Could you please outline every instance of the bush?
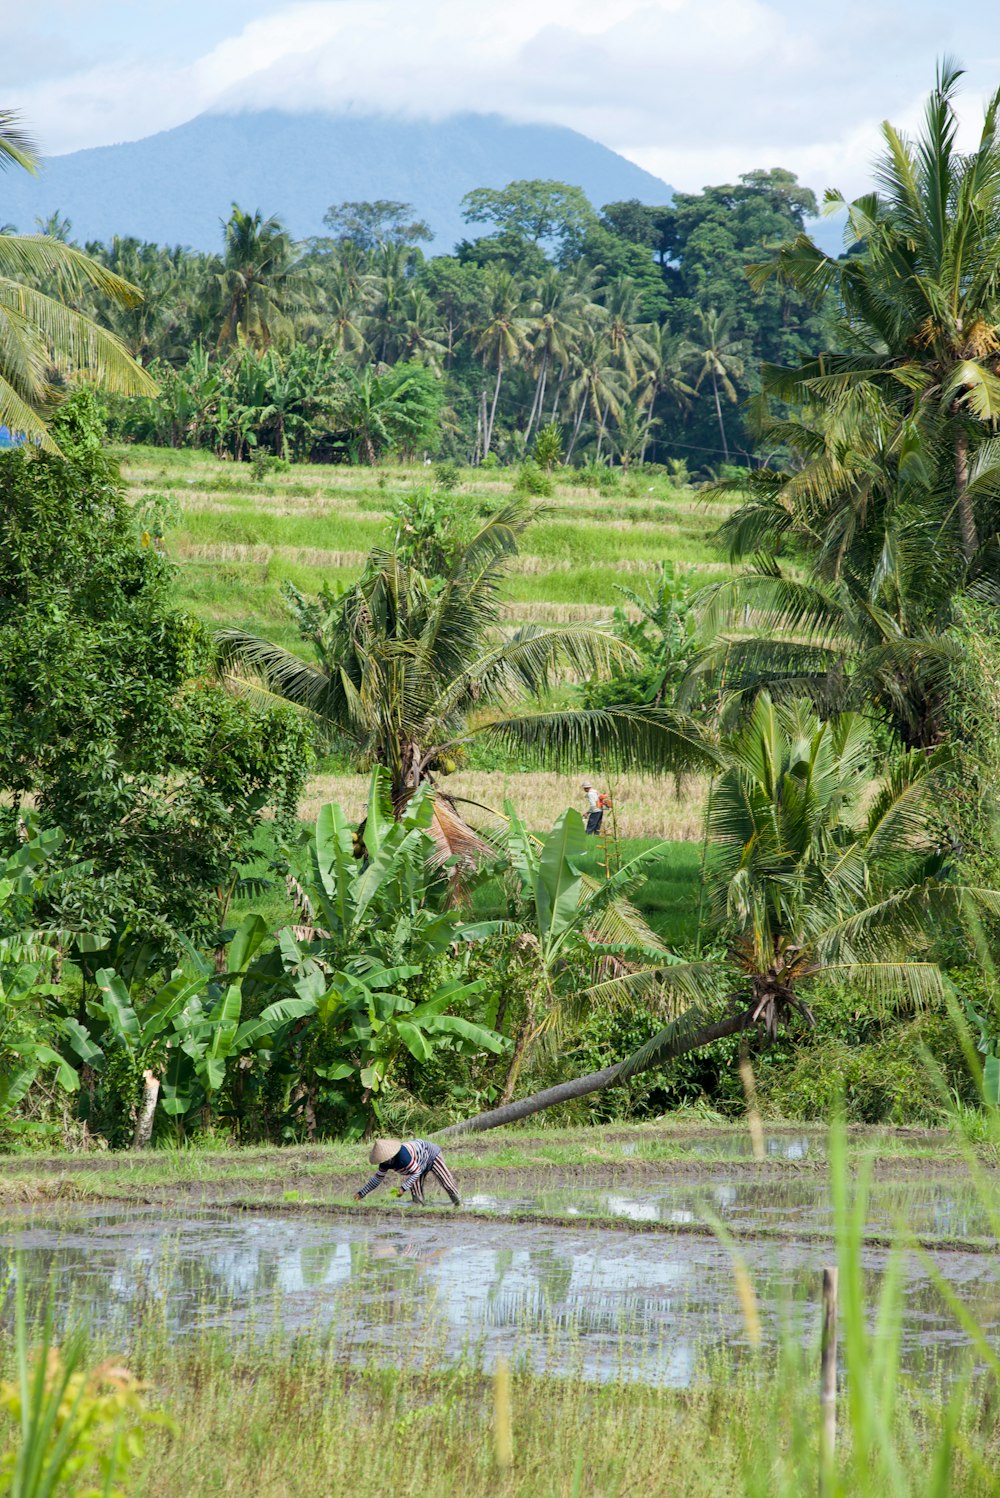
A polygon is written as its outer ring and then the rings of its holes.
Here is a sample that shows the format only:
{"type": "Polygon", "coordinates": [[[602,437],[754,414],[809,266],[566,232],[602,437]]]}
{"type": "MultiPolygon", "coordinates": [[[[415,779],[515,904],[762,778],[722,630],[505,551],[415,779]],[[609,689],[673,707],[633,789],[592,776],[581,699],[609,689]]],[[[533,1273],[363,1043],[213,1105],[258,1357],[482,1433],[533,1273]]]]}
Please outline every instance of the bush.
{"type": "Polygon", "coordinates": [[[437,462],[433,468],[435,484],[437,488],[447,493],[454,491],[461,481],[462,471],[458,463],[451,459],[437,462]]]}
{"type": "Polygon", "coordinates": [[[579,471],[577,480],[582,486],[595,490],[600,493],[612,493],[617,491],[619,487],[619,476],[618,472],[601,463],[590,460],[579,471]]]}
{"type": "Polygon", "coordinates": [[[521,496],[536,497],[550,497],[554,491],[554,484],[550,474],[533,461],[529,460],[520,466],[513,485],[513,492],[521,496]]]}

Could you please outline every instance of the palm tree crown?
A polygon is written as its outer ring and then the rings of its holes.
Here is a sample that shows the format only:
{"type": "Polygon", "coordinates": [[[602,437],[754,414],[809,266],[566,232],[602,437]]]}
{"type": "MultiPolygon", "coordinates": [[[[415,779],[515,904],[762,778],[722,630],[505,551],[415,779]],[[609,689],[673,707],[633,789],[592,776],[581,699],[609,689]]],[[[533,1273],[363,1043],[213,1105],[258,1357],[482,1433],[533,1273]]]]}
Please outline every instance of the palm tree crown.
{"type": "Polygon", "coordinates": [[[958,152],[955,96],[961,71],[945,60],[927,104],[922,134],[911,141],[887,123],[882,127],[886,148],[878,169],[878,190],[848,204],[838,193],[827,194],[828,204],[847,210],[848,234],[859,253],[837,260],[823,253],[805,233],[749,271],[758,289],[771,276],[819,299],[835,293],[842,313],[838,330],[844,353],[819,355],[794,371],[764,367],[765,388],[779,398],[841,410],[846,406],[859,415],[875,394],[895,416],[898,433],[894,458],[912,457],[919,442],[933,468],[945,532],[953,529],[967,564],[975,557],[983,534],[997,531],[996,488],[980,484],[978,494],[970,493],[969,447],[991,433],[1000,415],[1000,142],[997,132],[1000,90],[987,101],[979,143],[970,154],[958,152]],[[940,447],[948,451],[946,466],[936,460],[940,447]]]}
{"type": "Polygon", "coordinates": [[[934,942],[953,929],[969,904],[1000,912],[997,891],[962,888],[943,879],[938,813],[943,758],[922,753],[903,754],[884,775],[874,773],[880,758],[869,723],[850,712],[824,721],[807,700],[778,705],[761,693],[748,720],[723,746],[724,769],[713,789],[707,827],[714,851],[706,873],[710,923],[727,956],[719,962],[664,969],[664,981],[686,997],[700,987],[702,997],[626,1063],[625,1076],[692,1047],[708,1025],[726,1024],[730,1032],[757,1026],[773,1039],[780,1025],[797,1013],[810,1023],[809,982],[825,974],[853,984],[889,1007],[920,1004],[942,996],[944,980],[934,960],[934,942]]]}
{"type": "Polygon", "coordinates": [[[232,629],[218,635],[223,666],[237,689],[273,693],[308,710],[333,738],[351,747],[362,765],[381,764],[389,770],[394,803],[400,805],[474,733],[490,736],[522,755],[569,760],[609,753],[624,763],[673,768],[710,764],[712,757],[696,728],[669,711],[642,707],[526,713],[519,710],[547,686],[559,665],[586,677],[632,652],[603,627],[577,624],[546,628],[528,625],[508,634],[500,626],[501,585],[517,554],[519,538],[534,517],[531,507],[516,499],[494,514],[469,541],[456,545],[442,575],[425,575],[401,546],[373,551],[361,578],[339,598],[323,595],[318,603],[290,594],[302,632],[315,650],[310,663],[269,642],[232,629]]]}
{"type": "MultiPolygon", "coordinates": [[[[92,378],[108,389],[123,394],[156,394],[155,382],[134,362],[119,339],[89,318],[65,305],[62,299],[93,291],[124,307],[133,307],[143,299],[138,289],[74,247],[43,234],[26,236],[0,231],[0,424],[52,451],[57,451],[45,418],[59,401],[60,383],[77,375],[92,378]],[[38,285],[50,287],[55,294],[45,294],[38,285]]],[[[11,111],[0,111],[0,168],[13,164],[32,172],[38,168],[34,146],[11,111]]]]}

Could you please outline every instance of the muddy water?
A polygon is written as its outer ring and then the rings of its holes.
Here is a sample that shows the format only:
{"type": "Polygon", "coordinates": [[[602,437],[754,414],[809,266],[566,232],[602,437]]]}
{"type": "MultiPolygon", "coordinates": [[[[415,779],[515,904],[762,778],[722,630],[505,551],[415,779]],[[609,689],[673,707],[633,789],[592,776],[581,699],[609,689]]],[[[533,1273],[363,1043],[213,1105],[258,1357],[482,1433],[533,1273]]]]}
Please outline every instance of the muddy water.
{"type": "MultiPolygon", "coordinates": [[[[790,1233],[834,1231],[829,1183],[814,1176],[771,1177],[727,1176],[724,1168],[707,1182],[669,1180],[644,1182],[641,1187],[617,1186],[590,1190],[550,1189],[507,1195],[480,1193],[466,1195],[466,1205],[503,1214],[522,1213],[592,1217],[622,1217],[635,1222],[662,1222],[679,1227],[716,1217],[747,1232],[763,1229],[790,1233]]],[[[868,1234],[884,1234],[903,1228],[924,1238],[994,1240],[1000,1215],[1000,1188],[991,1202],[966,1178],[929,1177],[926,1181],[877,1181],[869,1184],[864,1226],[868,1234]]]]}
{"type": "MultiPolygon", "coordinates": [[[[498,1353],[530,1356],[539,1367],[603,1378],[618,1374],[678,1385],[689,1381],[700,1356],[722,1345],[741,1347],[746,1339],[727,1251],[712,1238],[638,1234],[602,1228],[455,1220],[442,1208],[401,1212],[397,1221],[209,1213],[199,1216],[104,1208],[81,1210],[57,1218],[11,1217],[0,1231],[0,1285],[15,1254],[30,1290],[42,1293],[53,1284],[57,1311],[126,1336],[141,1316],[162,1322],[172,1336],[194,1326],[222,1326],[237,1332],[329,1327],[344,1354],[398,1361],[453,1358],[475,1347],[488,1366],[498,1353]]],[[[818,1274],[830,1251],[790,1241],[741,1244],[761,1306],[766,1335],[773,1339],[784,1319],[804,1338],[816,1335],[818,1274]]],[[[915,1259],[908,1264],[902,1353],[910,1366],[953,1362],[964,1346],[926,1268],[915,1259]]],[[[993,1336],[1000,1338],[1000,1288],[994,1257],[951,1252],[936,1256],[948,1277],[993,1336]]],[[[887,1255],[871,1250],[865,1261],[875,1291],[887,1255]]]]}

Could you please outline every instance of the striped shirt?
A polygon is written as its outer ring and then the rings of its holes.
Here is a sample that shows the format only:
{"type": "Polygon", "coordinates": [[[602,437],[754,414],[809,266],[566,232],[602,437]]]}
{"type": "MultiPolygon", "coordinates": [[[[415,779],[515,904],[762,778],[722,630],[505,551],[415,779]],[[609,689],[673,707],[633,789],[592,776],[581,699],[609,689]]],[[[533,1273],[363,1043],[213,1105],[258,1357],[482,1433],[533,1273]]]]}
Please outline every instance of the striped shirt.
{"type": "Polygon", "coordinates": [[[395,1166],[393,1160],[380,1165],[358,1193],[359,1197],[364,1197],[381,1185],[390,1170],[396,1170],[400,1178],[400,1185],[403,1190],[410,1190],[418,1183],[434,1162],[442,1153],[439,1146],[424,1140],[417,1139],[404,1142],[403,1146],[410,1158],[409,1164],[401,1168],[395,1166]]]}

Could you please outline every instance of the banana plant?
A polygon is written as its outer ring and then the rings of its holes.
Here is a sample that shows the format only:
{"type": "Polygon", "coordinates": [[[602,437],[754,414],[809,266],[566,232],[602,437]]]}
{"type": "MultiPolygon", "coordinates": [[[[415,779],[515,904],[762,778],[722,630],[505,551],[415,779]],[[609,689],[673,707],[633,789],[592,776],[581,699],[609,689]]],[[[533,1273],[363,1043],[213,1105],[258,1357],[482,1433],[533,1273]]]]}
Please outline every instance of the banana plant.
{"type": "Polygon", "coordinates": [[[121,976],[111,969],[100,969],[95,976],[100,998],[87,1004],[94,1027],[88,1034],[72,1039],[80,1055],[80,1044],[90,1042],[92,1053],[82,1058],[99,1069],[110,1044],[122,1046],[143,1075],[144,1090],[133,1137],[133,1148],[147,1148],[152,1138],[156,1110],[161,1097],[166,1114],[184,1114],[199,1101],[208,1100],[224,1081],[227,1061],[237,1052],[242,1008],[242,981],[268,930],[261,916],[251,915],[240,926],[229,945],[225,987],[205,960],[191,952],[188,971],[178,969],[151,998],[138,1002],[121,976]]]}
{"type": "Polygon", "coordinates": [[[225,1080],[227,1065],[243,1049],[240,1040],[244,982],[252,962],[269,932],[266,924],[260,915],[247,915],[229,944],[225,973],[216,974],[201,960],[202,984],[172,1016],[173,1035],[168,1040],[169,1052],[166,1069],[162,1076],[163,1107],[168,1116],[182,1116],[198,1105],[210,1106],[213,1097],[225,1080]]]}
{"type": "Polygon", "coordinates": [[[496,929],[495,923],[472,923],[455,903],[452,870],[440,862],[431,829],[434,807],[430,787],[415,793],[398,821],[393,814],[387,772],[378,768],[372,773],[365,821],[360,839],[337,804],[321,808],[297,883],[308,925],[283,935],[281,950],[286,975],[317,967],[325,978],[325,991],[318,1000],[312,1061],[306,1064],[304,1107],[322,1101],[348,1112],[347,1129],[358,1130],[378,1114],[383,1091],[399,1064],[409,1057],[425,1063],[439,1046],[466,1052],[502,1052],[506,1043],[496,1032],[458,1012],[484,985],[466,976],[470,945],[496,929]]]}
{"type": "Polygon", "coordinates": [[[971,1001],[966,1000],[964,1006],[968,1019],[978,1032],[976,1048],[982,1056],[982,1093],[985,1104],[1000,1109],[1000,1036],[997,1032],[996,1021],[975,1008],[971,1001]]]}
{"type": "Polygon", "coordinates": [[[59,829],[37,831],[29,824],[27,837],[0,866],[0,1121],[5,1129],[16,1134],[34,1133],[46,1128],[21,1116],[22,1106],[40,1075],[50,1072],[61,1089],[72,1093],[79,1088],[79,1073],[65,1053],[81,1031],[80,1045],[85,1044],[85,1033],[75,1019],[65,1017],[61,1009],[62,988],[58,978],[63,952],[70,943],[86,946],[88,937],[39,920],[39,909],[56,910],[75,879],[88,878],[92,867],[85,863],[60,868],[55,861],[65,837],[59,829]]]}

